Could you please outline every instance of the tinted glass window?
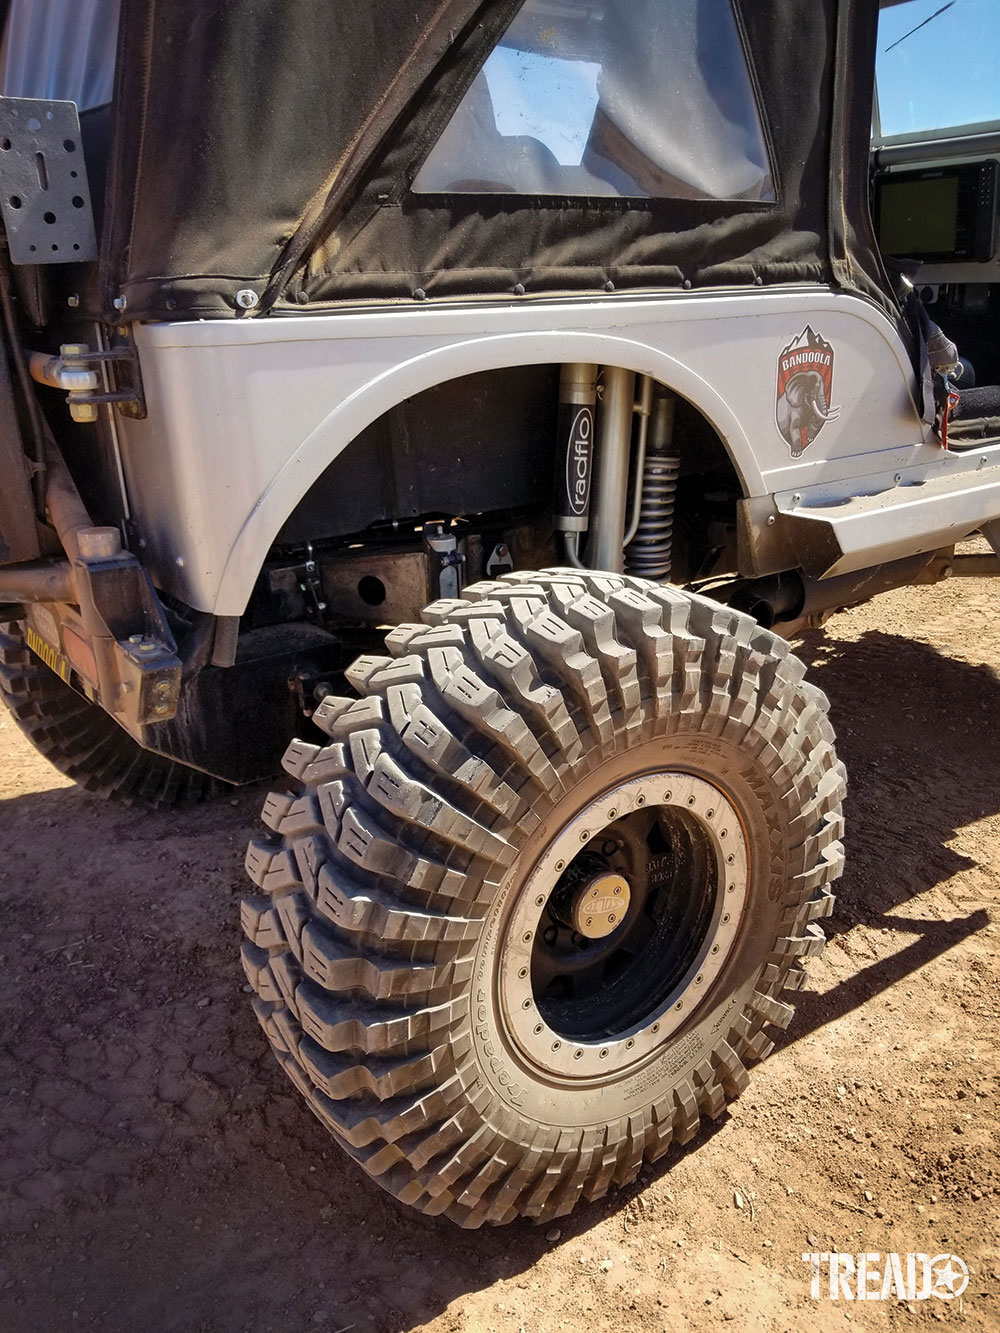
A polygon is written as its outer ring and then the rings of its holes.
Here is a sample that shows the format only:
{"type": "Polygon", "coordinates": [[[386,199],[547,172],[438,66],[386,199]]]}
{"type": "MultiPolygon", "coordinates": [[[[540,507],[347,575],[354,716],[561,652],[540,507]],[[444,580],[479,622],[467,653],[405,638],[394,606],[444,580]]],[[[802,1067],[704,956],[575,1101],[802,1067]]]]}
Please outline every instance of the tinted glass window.
{"type": "Polygon", "coordinates": [[[742,43],[729,0],[528,0],[487,60],[413,182],[417,193],[506,193],[536,195],[774,200],[775,195],[764,137],[742,43]]]}

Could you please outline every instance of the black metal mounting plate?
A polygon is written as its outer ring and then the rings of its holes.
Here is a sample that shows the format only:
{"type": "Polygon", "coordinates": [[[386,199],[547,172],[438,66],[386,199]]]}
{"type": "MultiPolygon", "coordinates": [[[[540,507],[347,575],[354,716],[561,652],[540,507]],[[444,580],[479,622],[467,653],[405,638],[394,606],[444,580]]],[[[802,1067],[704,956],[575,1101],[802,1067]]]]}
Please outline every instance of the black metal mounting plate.
{"type": "Polygon", "coordinates": [[[82,262],[98,258],[92,207],[77,110],[74,102],[8,97],[0,97],[0,203],[13,264],[82,262]]]}

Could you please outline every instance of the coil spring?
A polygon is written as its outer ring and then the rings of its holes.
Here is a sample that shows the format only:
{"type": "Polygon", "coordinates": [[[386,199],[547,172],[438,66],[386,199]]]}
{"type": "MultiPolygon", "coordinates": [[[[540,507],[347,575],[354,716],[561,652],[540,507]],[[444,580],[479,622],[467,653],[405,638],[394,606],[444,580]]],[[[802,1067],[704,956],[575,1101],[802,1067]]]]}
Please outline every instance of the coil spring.
{"type": "Polygon", "coordinates": [[[674,504],[680,461],[678,457],[647,453],[642,480],[642,494],[638,527],[634,538],[626,550],[626,571],[652,580],[666,580],[670,575],[674,504]]]}

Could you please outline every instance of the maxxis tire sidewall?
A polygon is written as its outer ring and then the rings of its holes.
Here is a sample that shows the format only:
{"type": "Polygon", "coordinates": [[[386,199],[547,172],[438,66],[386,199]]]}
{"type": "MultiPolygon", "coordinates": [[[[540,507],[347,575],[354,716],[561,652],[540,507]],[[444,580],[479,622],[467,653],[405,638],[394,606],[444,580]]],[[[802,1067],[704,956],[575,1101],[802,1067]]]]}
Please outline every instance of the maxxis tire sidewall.
{"type": "MultiPolygon", "coordinates": [[[[510,1116],[523,1120],[526,1138],[541,1126],[575,1128],[605,1124],[640,1112],[665,1100],[672,1105],[673,1090],[714,1068],[724,1047],[742,1056],[748,1024],[744,1016],[768,958],[780,936],[786,904],[790,813],[770,775],[749,752],[727,739],[683,730],[649,741],[610,758],[587,774],[566,797],[552,806],[515,865],[498,888],[484,923],[469,995],[476,1079],[494,1100],[507,1136],[511,1134],[510,1116]],[[739,935],[731,957],[691,1019],[664,1041],[662,1048],[644,1062],[604,1081],[589,1080],[582,1085],[546,1077],[525,1060],[503,1028],[497,979],[505,935],[504,926],[538,852],[567,817],[620,778],[619,769],[634,777],[642,772],[680,770],[705,779],[723,791],[739,813],[749,850],[750,868],[747,898],[739,935]]],[[[474,1101],[479,1089],[469,1088],[474,1101]]]]}

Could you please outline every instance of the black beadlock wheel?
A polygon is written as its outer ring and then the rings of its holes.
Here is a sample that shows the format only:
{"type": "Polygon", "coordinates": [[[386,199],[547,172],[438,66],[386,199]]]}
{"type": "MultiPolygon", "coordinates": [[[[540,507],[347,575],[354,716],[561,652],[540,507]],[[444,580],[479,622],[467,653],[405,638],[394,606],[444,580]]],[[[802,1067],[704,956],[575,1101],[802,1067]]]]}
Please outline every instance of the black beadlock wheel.
{"type": "Polygon", "coordinates": [[[90,793],[130,805],[164,809],[184,807],[206,801],[233,790],[232,786],[197,770],[144,749],[100,707],[79,694],[29,651],[21,621],[0,622],[0,695],[20,729],[42,755],[60,771],[90,793]]]}
{"type": "Polygon", "coordinates": [[[829,884],[840,872],[844,770],[835,755],[825,701],[783,641],[729,607],[635,578],[553,570],[474,585],[387,635],[388,656],[361,656],[347,674],[360,698],[327,697],[314,717],[330,744],[292,743],[283,763],[303,788],[269,796],[262,816],[274,835],[250,844],[246,867],[260,891],[245,900],[243,959],[259,1019],[285,1070],[343,1147],[390,1192],[416,1208],[472,1227],[527,1216],[544,1222],[635,1178],[642,1164],[695,1135],[702,1115],[717,1116],[747,1083],[746,1065],[769,1053],[768,1025],[786,1026],[793,1011],[781,994],[803,984],[802,961],[824,945],[817,921],[833,908],[829,884]]]}

